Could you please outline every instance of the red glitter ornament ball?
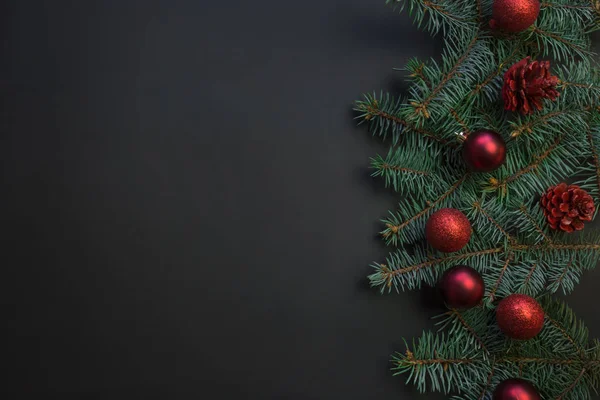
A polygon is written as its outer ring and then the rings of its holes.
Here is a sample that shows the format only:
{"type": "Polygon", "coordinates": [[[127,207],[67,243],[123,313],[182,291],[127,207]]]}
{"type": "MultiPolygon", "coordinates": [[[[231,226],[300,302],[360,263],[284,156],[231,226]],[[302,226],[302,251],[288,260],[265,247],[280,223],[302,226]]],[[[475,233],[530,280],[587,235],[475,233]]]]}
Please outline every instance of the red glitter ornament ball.
{"type": "Polygon", "coordinates": [[[496,308],[496,318],[498,325],[504,334],[511,338],[519,340],[527,340],[536,336],[543,329],[545,313],[543,309],[539,303],[533,298],[529,296],[521,294],[513,294],[503,299],[496,308]]]}
{"type": "Polygon", "coordinates": [[[440,283],[440,287],[444,300],[448,307],[453,308],[470,308],[479,304],[484,296],[485,286],[484,282],[480,274],[474,269],[468,266],[459,265],[451,268],[444,273],[440,283]]]}
{"type": "Polygon", "coordinates": [[[512,33],[524,31],[532,25],[536,20],[540,11],[540,0],[494,0],[492,11],[492,18],[489,25],[493,29],[498,29],[503,31],[512,33]]]}
{"type": "Polygon", "coordinates": [[[469,134],[463,144],[463,148],[462,152],[464,160],[471,170],[478,172],[489,172],[495,170],[503,164],[506,158],[506,145],[504,139],[496,132],[489,130],[481,130],[469,134]]]}
{"type": "Polygon", "coordinates": [[[427,242],[434,248],[443,252],[454,252],[460,250],[469,242],[471,235],[471,225],[468,219],[461,211],[451,208],[443,208],[432,214],[426,224],[425,231],[427,242]]]}
{"type": "Polygon", "coordinates": [[[541,396],[533,384],[526,380],[517,378],[507,379],[499,384],[494,391],[493,396],[493,400],[541,400],[541,396]]]}

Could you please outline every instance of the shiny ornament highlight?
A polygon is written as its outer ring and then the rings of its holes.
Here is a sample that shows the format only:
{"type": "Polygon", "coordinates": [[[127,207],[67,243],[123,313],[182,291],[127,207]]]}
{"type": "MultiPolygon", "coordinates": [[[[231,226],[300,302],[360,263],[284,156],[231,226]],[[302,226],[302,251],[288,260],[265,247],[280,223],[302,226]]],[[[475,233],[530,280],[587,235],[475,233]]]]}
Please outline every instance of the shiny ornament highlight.
{"type": "Polygon", "coordinates": [[[477,306],[481,301],[484,295],[485,289],[485,284],[480,274],[474,269],[468,266],[460,265],[451,268],[445,272],[440,282],[440,289],[445,302],[448,307],[462,309],[471,308],[477,306]]]}
{"type": "Polygon", "coordinates": [[[500,383],[493,392],[493,400],[541,400],[541,396],[533,384],[526,380],[517,378],[508,379],[500,383]]]}
{"type": "Polygon", "coordinates": [[[489,130],[481,130],[469,134],[463,144],[462,156],[465,162],[470,169],[477,172],[489,172],[495,170],[503,164],[506,158],[506,145],[504,139],[496,132],[489,130]]]}
{"type": "Polygon", "coordinates": [[[538,335],[543,328],[545,315],[544,311],[540,304],[533,298],[529,296],[521,294],[513,294],[503,299],[496,308],[496,318],[498,326],[505,335],[511,338],[519,340],[528,340],[538,335]]]}

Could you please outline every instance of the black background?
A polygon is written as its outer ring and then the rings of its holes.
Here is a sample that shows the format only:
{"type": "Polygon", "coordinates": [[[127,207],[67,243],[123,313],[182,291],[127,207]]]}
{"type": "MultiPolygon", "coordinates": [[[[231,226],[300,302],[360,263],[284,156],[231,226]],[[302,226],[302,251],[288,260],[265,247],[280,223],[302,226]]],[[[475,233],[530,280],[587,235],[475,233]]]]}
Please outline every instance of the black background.
{"type": "MultiPolygon", "coordinates": [[[[0,7],[0,138],[3,276],[1,293],[9,338],[3,358],[9,379],[6,399],[23,399],[53,394],[82,399],[181,399],[204,398],[285,399],[424,399],[389,373],[388,354],[403,349],[400,338],[416,336],[433,325],[429,318],[438,312],[439,301],[432,290],[380,297],[365,284],[369,263],[387,255],[377,236],[378,221],[398,200],[369,176],[368,159],[385,148],[354,123],[351,105],[362,93],[374,90],[403,91],[402,73],[391,71],[413,57],[438,57],[442,44],[378,1],[203,1],[193,0],[35,1],[3,1],[0,7]]],[[[588,273],[568,301],[599,337],[600,321],[596,304],[599,270],[588,273]]]]}

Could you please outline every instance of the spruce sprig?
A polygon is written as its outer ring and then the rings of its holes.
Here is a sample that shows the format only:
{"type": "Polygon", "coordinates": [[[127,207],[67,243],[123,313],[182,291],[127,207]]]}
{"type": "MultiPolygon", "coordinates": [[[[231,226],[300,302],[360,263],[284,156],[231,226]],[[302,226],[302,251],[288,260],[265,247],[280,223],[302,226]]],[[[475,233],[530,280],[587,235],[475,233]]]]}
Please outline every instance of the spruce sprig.
{"type": "Polygon", "coordinates": [[[572,292],[583,274],[600,262],[600,234],[596,232],[570,236],[550,229],[539,205],[539,196],[549,187],[564,181],[574,182],[592,194],[600,205],[600,70],[591,51],[590,32],[600,29],[600,3],[596,0],[544,0],[536,23],[524,32],[506,35],[489,30],[493,0],[386,0],[397,12],[408,11],[416,25],[435,35],[444,35],[444,50],[439,60],[411,59],[402,70],[411,85],[404,97],[383,92],[367,94],[354,105],[359,121],[390,145],[388,152],[371,158],[372,175],[400,195],[397,207],[382,219],[381,237],[387,245],[394,247],[385,261],[373,263],[370,284],[383,293],[417,289],[425,285],[436,285],[443,272],[453,266],[464,263],[478,270],[487,285],[482,305],[466,311],[452,309],[436,318],[440,332],[425,332],[392,359],[394,373],[403,375],[422,392],[437,391],[453,395],[455,399],[489,400],[496,385],[506,378],[522,377],[535,383],[545,399],[587,400],[600,383],[600,341],[590,340],[587,328],[563,302],[548,297],[555,292],[572,292]],[[553,71],[558,77],[559,100],[544,102],[543,109],[526,116],[504,112],[501,94],[504,74],[514,63],[528,55],[535,59],[551,59],[553,71]],[[538,297],[546,313],[544,329],[538,337],[522,343],[505,338],[495,323],[494,308],[500,299],[516,292],[538,297]],[[429,248],[424,239],[425,224],[430,215],[444,206],[462,209],[474,226],[470,243],[457,253],[443,254],[429,248]],[[508,156],[504,165],[492,173],[471,173],[466,170],[460,156],[462,139],[478,129],[494,129],[507,141],[508,156]]]}

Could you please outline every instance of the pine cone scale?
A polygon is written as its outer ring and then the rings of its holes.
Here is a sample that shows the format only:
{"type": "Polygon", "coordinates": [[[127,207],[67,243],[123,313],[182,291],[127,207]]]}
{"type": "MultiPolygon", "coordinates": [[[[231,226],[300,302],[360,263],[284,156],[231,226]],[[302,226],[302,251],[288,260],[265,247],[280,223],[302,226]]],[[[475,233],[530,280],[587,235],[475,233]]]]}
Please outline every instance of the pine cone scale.
{"type": "Polygon", "coordinates": [[[543,108],[543,99],[549,99],[553,101],[560,95],[555,88],[558,83],[558,77],[554,76],[550,73],[550,61],[531,61],[531,57],[526,57],[509,68],[504,75],[504,84],[502,92],[506,110],[517,111],[523,114],[531,114],[535,109],[540,110],[543,108]]]}
{"type": "Polygon", "coordinates": [[[584,229],[584,222],[591,221],[596,208],[593,199],[587,192],[576,185],[568,185],[564,182],[554,187],[549,188],[542,197],[540,202],[544,213],[551,228],[555,230],[559,229],[565,232],[569,232],[579,231],[584,229]]]}

